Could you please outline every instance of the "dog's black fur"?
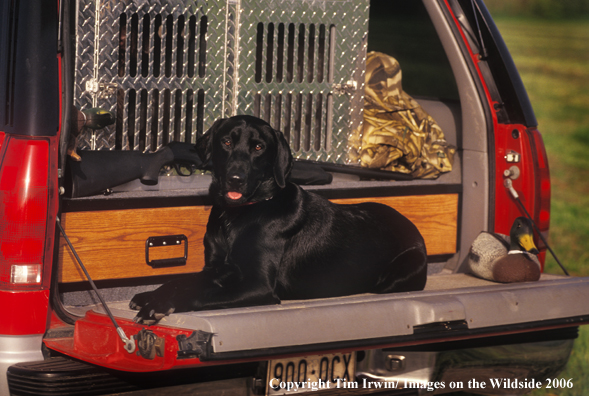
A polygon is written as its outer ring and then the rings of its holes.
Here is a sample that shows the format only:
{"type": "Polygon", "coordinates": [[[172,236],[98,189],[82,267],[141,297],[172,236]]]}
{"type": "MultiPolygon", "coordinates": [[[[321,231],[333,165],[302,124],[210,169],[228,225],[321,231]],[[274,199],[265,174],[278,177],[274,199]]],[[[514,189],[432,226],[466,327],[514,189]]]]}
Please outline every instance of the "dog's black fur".
{"type": "Polygon", "coordinates": [[[172,312],[178,312],[258,305],[277,304],[284,299],[306,299],[342,296],[363,293],[384,293],[423,290],[426,281],[427,259],[424,241],[414,224],[394,209],[378,203],[365,203],[354,205],[337,205],[286,180],[294,162],[288,144],[282,134],[260,119],[249,116],[237,116],[217,121],[196,144],[202,160],[212,166],[213,176],[210,193],[214,200],[205,235],[205,266],[203,271],[165,284],[154,291],[135,295],[130,304],[131,308],[139,310],[135,321],[152,323],[172,312]]]}

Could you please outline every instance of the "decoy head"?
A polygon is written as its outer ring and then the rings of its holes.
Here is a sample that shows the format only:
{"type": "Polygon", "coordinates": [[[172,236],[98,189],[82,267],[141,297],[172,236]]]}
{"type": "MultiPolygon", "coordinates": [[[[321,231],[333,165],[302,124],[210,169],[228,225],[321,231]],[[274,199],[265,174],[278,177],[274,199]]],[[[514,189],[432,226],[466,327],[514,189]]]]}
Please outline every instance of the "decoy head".
{"type": "Polygon", "coordinates": [[[510,244],[510,251],[519,250],[528,252],[534,254],[539,254],[539,251],[536,247],[533,241],[533,230],[531,221],[525,217],[518,217],[514,222],[511,229],[510,234],[511,243],[510,244]]]}

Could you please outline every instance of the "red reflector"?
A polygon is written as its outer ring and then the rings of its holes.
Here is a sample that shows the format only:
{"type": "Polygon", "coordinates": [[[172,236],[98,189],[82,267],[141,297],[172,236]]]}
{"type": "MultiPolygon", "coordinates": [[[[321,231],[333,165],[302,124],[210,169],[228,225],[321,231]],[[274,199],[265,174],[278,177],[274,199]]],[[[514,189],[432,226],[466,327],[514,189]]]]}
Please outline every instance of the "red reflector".
{"type": "Polygon", "coordinates": [[[541,182],[541,193],[543,197],[550,197],[551,193],[551,183],[549,179],[543,179],[541,182]]]}
{"type": "Polygon", "coordinates": [[[33,283],[40,283],[42,274],[46,234],[48,206],[49,146],[49,142],[45,140],[34,140],[22,138],[10,138],[3,143],[7,145],[4,158],[0,168],[0,287],[12,284],[33,283]]]}
{"type": "Polygon", "coordinates": [[[540,213],[540,222],[544,224],[548,224],[550,219],[550,214],[549,212],[545,210],[541,210],[540,213]]]}

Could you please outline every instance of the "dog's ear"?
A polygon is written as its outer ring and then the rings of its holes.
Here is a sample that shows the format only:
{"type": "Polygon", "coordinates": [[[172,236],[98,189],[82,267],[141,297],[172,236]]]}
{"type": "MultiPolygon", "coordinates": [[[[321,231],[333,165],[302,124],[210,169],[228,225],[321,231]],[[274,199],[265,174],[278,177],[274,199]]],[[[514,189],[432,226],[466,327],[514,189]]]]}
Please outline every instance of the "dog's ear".
{"type": "Polygon", "coordinates": [[[219,128],[225,119],[219,119],[211,126],[207,132],[197,139],[195,146],[197,152],[203,164],[203,169],[210,170],[212,167],[212,155],[213,135],[219,128]]]}
{"type": "Polygon", "coordinates": [[[277,144],[277,152],[274,164],[274,175],[276,182],[280,188],[284,188],[286,184],[286,180],[292,168],[293,164],[293,159],[289,144],[281,131],[274,130],[275,135],[277,144]]]}

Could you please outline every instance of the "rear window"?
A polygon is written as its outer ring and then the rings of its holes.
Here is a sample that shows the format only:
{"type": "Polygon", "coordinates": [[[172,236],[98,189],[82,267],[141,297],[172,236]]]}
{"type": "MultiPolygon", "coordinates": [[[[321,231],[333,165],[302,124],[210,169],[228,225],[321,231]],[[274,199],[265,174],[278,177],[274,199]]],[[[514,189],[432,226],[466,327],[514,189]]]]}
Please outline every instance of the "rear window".
{"type": "Polygon", "coordinates": [[[368,51],[378,51],[394,57],[400,64],[402,71],[402,82],[403,90],[411,96],[458,100],[458,89],[448,59],[425,7],[421,1],[392,0],[372,0],[370,6],[369,34],[368,39],[368,51]]]}

